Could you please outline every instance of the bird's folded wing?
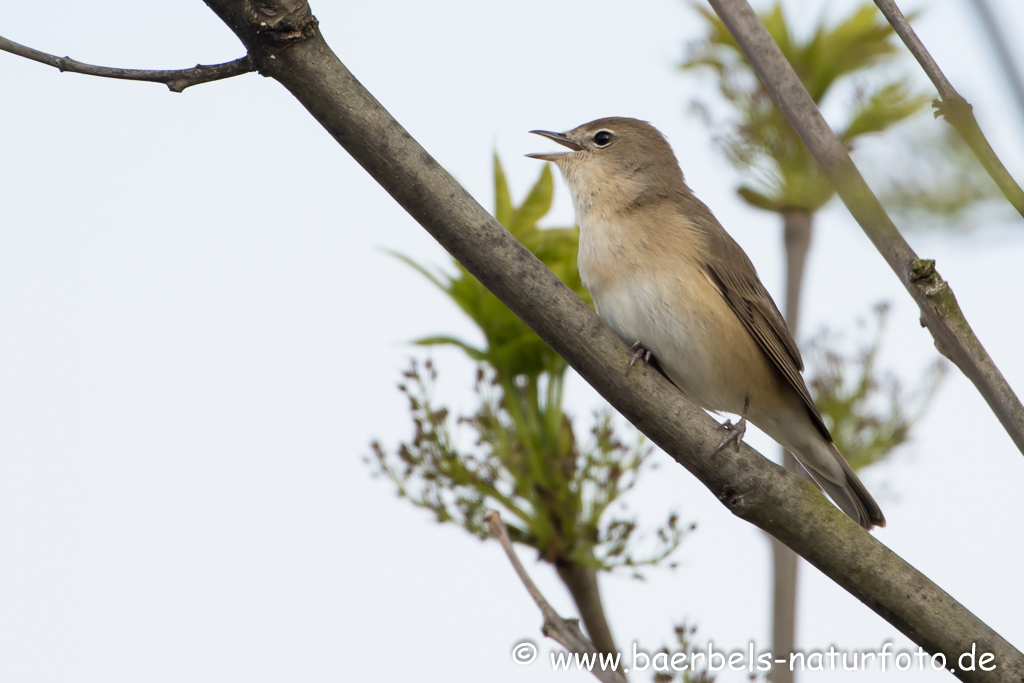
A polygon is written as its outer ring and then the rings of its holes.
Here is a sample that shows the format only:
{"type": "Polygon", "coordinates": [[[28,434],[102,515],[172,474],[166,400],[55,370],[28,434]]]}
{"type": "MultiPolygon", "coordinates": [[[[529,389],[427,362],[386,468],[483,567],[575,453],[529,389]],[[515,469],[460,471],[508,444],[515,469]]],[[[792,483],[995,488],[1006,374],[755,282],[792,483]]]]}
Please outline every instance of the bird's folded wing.
{"type": "Polygon", "coordinates": [[[802,378],[803,362],[798,348],[783,318],[771,297],[760,281],[754,267],[744,252],[722,228],[716,230],[704,229],[709,249],[706,265],[708,273],[733,311],[760,347],[802,399],[816,426],[829,442],[831,437],[802,378]]]}

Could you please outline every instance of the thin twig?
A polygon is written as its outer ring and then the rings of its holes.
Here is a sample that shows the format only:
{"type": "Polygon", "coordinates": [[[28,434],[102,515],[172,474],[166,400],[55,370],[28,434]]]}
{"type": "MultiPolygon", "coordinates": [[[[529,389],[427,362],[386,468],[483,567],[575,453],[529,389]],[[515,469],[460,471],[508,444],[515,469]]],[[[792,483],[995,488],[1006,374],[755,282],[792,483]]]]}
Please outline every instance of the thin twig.
{"type": "MultiPolygon", "coordinates": [[[[556,641],[571,652],[596,658],[599,656],[596,648],[582,633],[576,620],[567,620],[561,617],[547,601],[529,576],[516,555],[506,528],[497,511],[489,510],[484,519],[503,548],[516,573],[543,615],[542,633],[556,641]]],[[[616,670],[605,670],[602,666],[596,665],[590,670],[599,680],[608,683],[628,683],[625,677],[616,670]]]]}
{"type": "Polygon", "coordinates": [[[843,145],[830,128],[798,77],[746,0],[709,0],[712,5],[783,112],[823,170],[852,214],[920,307],[922,322],[931,332],[938,350],[958,366],[975,385],[1020,451],[1024,454],[1024,407],[981,344],[962,312],[951,289],[934,268],[934,262],[918,258],[899,232],[860,174],[843,145]]]}
{"type": "Polygon", "coordinates": [[[197,65],[191,68],[178,70],[149,70],[116,68],[99,66],[82,63],[69,57],[57,57],[14,42],[0,36],[0,50],[57,68],[57,70],[108,78],[164,83],[172,92],[181,92],[190,86],[224,79],[255,71],[255,67],[248,55],[230,62],[212,65],[197,65]]]}
{"type": "Polygon", "coordinates": [[[1024,192],[1006,169],[985,137],[973,113],[972,106],[954,89],[893,0],[874,0],[876,4],[895,31],[903,41],[937,89],[941,99],[933,101],[936,117],[942,116],[956,129],[1008,200],[1020,214],[1024,217],[1024,192]]]}

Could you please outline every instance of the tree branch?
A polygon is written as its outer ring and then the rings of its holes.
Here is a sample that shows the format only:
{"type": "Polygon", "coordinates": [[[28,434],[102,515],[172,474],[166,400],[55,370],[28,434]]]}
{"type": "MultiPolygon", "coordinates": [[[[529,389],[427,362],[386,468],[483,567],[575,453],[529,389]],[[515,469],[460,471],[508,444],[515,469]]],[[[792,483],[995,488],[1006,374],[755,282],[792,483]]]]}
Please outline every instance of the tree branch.
{"type": "MultiPolygon", "coordinates": [[[[771,645],[774,652],[794,652],[797,607],[799,562],[794,552],[776,539],[771,538],[773,578],[772,615],[772,636],[771,645]]],[[[794,338],[798,338],[803,281],[813,232],[813,216],[811,212],[802,210],[787,210],[782,213],[786,262],[786,283],[785,320],[794,338]]],[[[783,466],[796,475],[806,477],[806,473],[791,452],[782,447],[781,452],[783,466]]],[[[772,683],[793,683],[794,671],[787,667],[780,667],[772,671],[772,683]]]]}
{"type": "MultiPolygon", "coordinates": [[[[504,549],[516,573],[543,615],[542,633],[556,641],[571,652],[594,657],[598,656],[598,651],[590,641],[583,635],[576,620],[567,620],[561,617],[547,601],[528,575],[517,556],[507,532],[498,512],[491,510],[486,513],[485,519],[492,532],[504,549]]],[[[605,683],[627,683],[626,678],[616,670],[605,670],[599,665],[590,670],[597,678],[605,683]]]]}
{"type": "Polygon", "coordinates": [[[720,426],[655,371],[639,367],[627,377],[623,371],[631,355],[625,343],[598,316],[476,202],[382,107],[327,47],[305,0],[263,0],[257,5],[231,0],[204,0],[243,41],[259,71],[279,81],[388,193],[465,267],[528,324],[625,417],[700,480],[733,514],[754,524],[788,545],[926,650],[943,654],[951,665],[974,645],[977,651],[992,653],[1000,668],[993,672],[957,671],[962,681],[1019,682],[1024,676],[1024,656],[958,602],[835,508],[810,484],[790,474],[749,447],[716,451],[721,438],[720,426]]]}
{"type": "Polygon", "coordinates": [[[985,137],[973,113],[972,106],[954,89],[893,0],[874,0],[877,6],[914,56],[936,88],[941,99],[933,101],[936,117],[942,116],[956,129],[1007,199],[1020,214],[1024,217],[1024,192],[1008,172],[985,137]]]}
{"type": "Polygon", "coordinates": [[[598,574],[596,568],[572,562],[556,563],[556,571],[570,593],[579,611],[580,617],[596,649],[612,655],[619,651],[615,644],[606,616],[598,585],[598,574]]]}
{"type": "Polygon", "coordinates": [[[164,83],[172,92],[180,92],[193,85],[220,80],[255,71],[255,67],[248,56],[226,63],[211,65],[197,65],[189,69],[173,70],[149,70],[116,68],[99,66],[82,63],[68,57],[57,57],[14,42],[0,36],[0,50],[54,67],[63,72],[70,72],[108,78],[164,83]]]}
{"type": "Polygon", "coordinates": [[[1024,408],[968,324],[951,289],[934,268],[934,261],[919,259],[901,235],[851,160],[847,151],[830,128],[801,82],[746,0],[709,0],[773,97],[835,188],[846,206],[920,307],[922,324],[931,332],[937,349],[954,363],[973,382],[1020,451],[1024,454],[1024,408]]]}

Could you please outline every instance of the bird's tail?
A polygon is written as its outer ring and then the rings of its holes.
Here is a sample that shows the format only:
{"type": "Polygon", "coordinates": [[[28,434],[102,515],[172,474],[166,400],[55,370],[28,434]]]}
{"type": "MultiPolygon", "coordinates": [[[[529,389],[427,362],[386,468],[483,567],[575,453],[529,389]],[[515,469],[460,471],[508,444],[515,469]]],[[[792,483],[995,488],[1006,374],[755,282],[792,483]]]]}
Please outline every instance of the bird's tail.
{"type": "Polygon", "coordinates": [[[884,517],[878,505],[845,459],[832,442],[828,443],[831,453],[842,468],[845,478],[845,482],[838,483],[812,473],[813,478],[845,513],[856,521],[864,528],[869,530],[874,526],[884,527],[886,522],[884,517]]]}

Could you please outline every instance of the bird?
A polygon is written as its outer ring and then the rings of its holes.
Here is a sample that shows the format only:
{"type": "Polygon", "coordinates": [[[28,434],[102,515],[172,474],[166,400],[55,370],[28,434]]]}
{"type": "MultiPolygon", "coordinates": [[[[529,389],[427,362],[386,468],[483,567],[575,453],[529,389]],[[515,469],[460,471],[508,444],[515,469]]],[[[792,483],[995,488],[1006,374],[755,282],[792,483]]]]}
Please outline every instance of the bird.
{"type": "Polygon", "coordinates": [[[601,318],[636,351],[631,362],[651,359],[683,394],[706,410],[743,416],[718,448],[735,439],[737,448],[748,419],[795,456],[813,480],[846,514],[866,529],[886,524],[880,508],[837,448],[802,378],[803,363],[798,346],[750,259],[688,185],[666,136],[650,124],[630,117],[601,118],[564,132],[529,131],[563,145],[568,151],[525,155],[556,164],[568,186],[580,231],[578,261],[579,272],[601,318]]]}

